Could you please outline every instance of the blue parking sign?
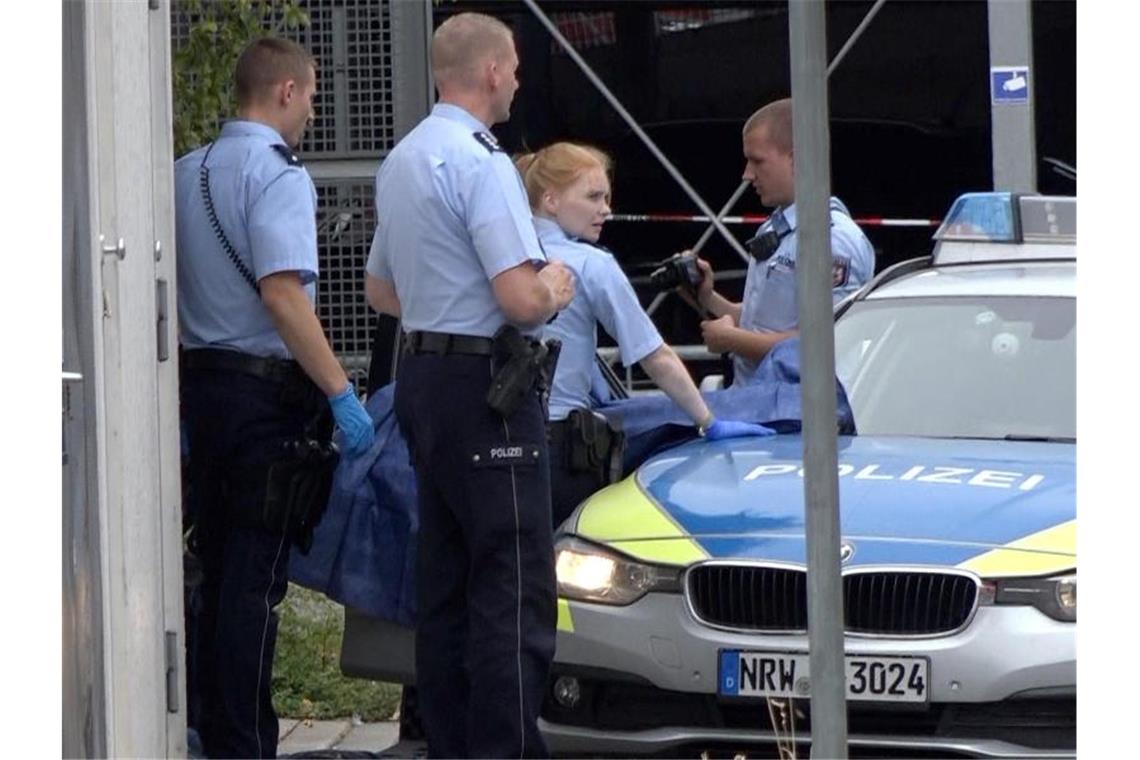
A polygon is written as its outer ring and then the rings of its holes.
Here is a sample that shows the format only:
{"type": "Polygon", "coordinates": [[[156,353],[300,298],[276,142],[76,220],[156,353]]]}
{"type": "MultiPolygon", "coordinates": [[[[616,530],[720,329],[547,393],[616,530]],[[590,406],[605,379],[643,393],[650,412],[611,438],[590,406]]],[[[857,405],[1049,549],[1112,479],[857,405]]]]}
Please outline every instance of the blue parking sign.
{"type": "Polygon", "coordinates": [[[1002,66],[1000,67],[991,67],[991,96],[993,104],[1028,104],[1030,88],[1028,66],[1002,66]]]}

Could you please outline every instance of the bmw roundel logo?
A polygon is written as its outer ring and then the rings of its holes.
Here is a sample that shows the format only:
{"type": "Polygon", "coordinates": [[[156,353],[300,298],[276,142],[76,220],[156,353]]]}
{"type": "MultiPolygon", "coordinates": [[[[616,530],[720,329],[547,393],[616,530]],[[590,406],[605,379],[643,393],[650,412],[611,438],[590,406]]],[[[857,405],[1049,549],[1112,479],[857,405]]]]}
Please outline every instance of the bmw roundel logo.
{"type": "Polygon", "coordinates": [[[845,542],[841,544],[840,551],[840,558],[841,564],[847,563],[851,559],[855,552],[855,547],[849,543],[845,542]]]}

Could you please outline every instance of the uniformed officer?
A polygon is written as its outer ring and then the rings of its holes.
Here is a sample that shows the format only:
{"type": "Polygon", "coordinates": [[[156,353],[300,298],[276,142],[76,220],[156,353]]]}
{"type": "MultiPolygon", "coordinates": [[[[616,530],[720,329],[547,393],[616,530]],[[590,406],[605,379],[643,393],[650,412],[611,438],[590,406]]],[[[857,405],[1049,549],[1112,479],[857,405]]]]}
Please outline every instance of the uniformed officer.
{"type": "Polygon", "coordinates": [[[544,416],[538,391],[530,391],[515,410],[504,417],[487,404],[488,389],[504,365],[495,358],[492,337],[507,323],[532,336],[574,296],[571,273],[560,262],[545,263],[517,170],[487,128],[509,118],[518,62],[512,32],[496,18],[463,12],[442,23],[432,37],[431,60],[439,101],[428,116],[397,144],[381,165],[376,182],[377,228],[367,266],[368,299],[379,311],[400,316],[408,334],[396,381],[395,410],[417,473],[418,500],[416,672],[420,710],[430,755],[441,757],[522,757],[548,754],[536,724],[555,643],[556,599],[544,416]]]}
{"type": "Polygon", "coordinates": [[[330,407],[349,454],[366,450],[372,441],[373,426],[331,349],[314,310],[315,281],[318,274],[315,215],[316,197],[312,181],[293,151],[311,117],[316,75],[312,56],[293,42],[265,37],[248,44],[236,64],[235,81],[239,119],[225,123],[217,140],[180,158],[175,167],[182,418],[188,441],[187,506],[194,522],[192,547],[202,562],[204,579],[191,604],[188,682],[190,725],[197,730],[209,757],[275,757],[279,726],[269,694],[276,633],[275,607],[285,596],[292,527],[266,498],[272,464],[292,461],[286,447],[296,440],[327,440],[331,430],[330,407]]]}
{"type": "MultiPolygon", "coordinates": [[[[731,302],[713,290],[712,268],[702,259],[697,264],[705,275],[697,293],[701,305],[717,317],[701,323],[704,342],[711,352],[732,352],[734,363],[734,384],[747,384],[752,380],[761,359],[778,342],[796,334],[798,321],[795,271],[797,252],[792,126],[792,100],[782,98],[759,109],[748,119],[743,130],[743,150],[746,162],[743,178],[751,183],[765,206],[776,208],[749,244],[753,257],[749,263],[742,303],[731,302]]],[[[837,301],[858,289],[873,276],[875,260],[871,244],[839,199],[830,199],[831,249],[833,260],[833,299],[837,301]]]]}
{"type": "Polygon", "coordinates": [[[595,456],[574,455],[575,451],[610,437],[592,426],[603,423],[588,411],[597,404],[592,394],[599,322],[618,343],[624,365],[639,363],[654,382],[687,413],[703,436],[713,439],[770,432],[766,428],[741,422],[715,419],[677,354],[667,345],[640,304],[633,289],[612,253],[595,245],[610,211],[610,156],[592,147],[560,141],[515,160],[523,177],[541,243],[548,256],[562,260],[574,272],[577,288],[573,301],[545,331],[545,336],[560,339],[562,346],[549,401],[548,437],[550,446],[553,518],[557,528],[583,499],[607,483],[606,467],[590,466],[588,460],[602,466],[609,452],[595,452],[595,456]]]}

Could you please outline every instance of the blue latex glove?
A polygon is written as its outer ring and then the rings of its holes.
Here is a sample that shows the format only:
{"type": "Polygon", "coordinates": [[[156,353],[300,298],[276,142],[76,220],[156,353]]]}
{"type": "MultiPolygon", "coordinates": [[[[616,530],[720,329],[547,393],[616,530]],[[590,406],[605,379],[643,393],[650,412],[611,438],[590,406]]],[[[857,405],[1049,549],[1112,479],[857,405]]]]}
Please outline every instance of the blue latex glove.
{"type": "Polygon", "coordinates": [[[349,384],[343,392],[328,398],[337,425],[344,434],[346,453],[351,456],[362,454],[371,447],[375,436],[372,419],[357,397],[353,385],[349,384]]]}
{"type": "Polygon", "coordinates": [[[715,419],[705,432],[705,437],[709,440],[720,440],[729,438],[751,436],[768,436],[775,435],[777,431],[762,425],[737,421],[715,419]]]}

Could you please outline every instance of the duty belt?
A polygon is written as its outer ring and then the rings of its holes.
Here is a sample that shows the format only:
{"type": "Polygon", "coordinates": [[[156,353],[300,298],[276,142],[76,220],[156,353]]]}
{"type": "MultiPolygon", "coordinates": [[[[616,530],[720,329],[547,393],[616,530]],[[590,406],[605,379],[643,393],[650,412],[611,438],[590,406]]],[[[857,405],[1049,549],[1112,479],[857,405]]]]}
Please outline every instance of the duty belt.
{"type": "Polygon", "coordinates": [[[454,354],[485,356],[492,356],[493,341],[489,338],[454,334],[423,331],[408,333],[404,342],[404,352],[411,354],[431,353],[443,355],[454,354]]]}
{"type": "Polygon", "coordinates": [[[184,350],[180,357],[180,367],[184,370],[210,370],[236,372],[279,383],[284,383],[299,376],[304,373],[296,361],[254,355],[231,350],[206,348],[184,350]]]}

